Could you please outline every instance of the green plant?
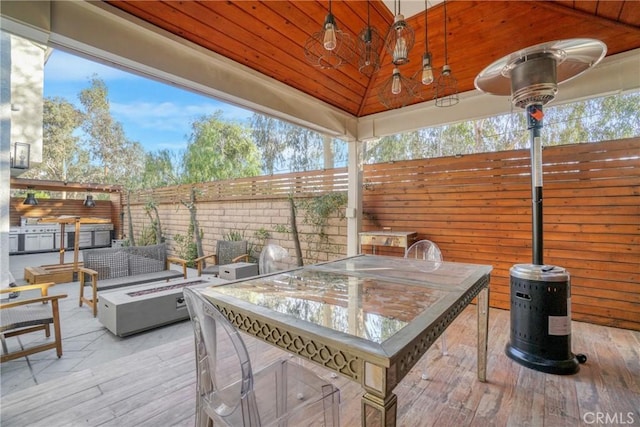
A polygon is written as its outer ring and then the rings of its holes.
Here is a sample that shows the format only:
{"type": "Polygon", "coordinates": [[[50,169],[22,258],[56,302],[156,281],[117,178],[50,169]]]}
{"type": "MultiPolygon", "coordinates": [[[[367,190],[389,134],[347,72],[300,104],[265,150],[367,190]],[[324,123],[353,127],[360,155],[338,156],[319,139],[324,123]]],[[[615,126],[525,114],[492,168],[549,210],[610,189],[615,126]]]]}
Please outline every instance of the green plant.
{"type": "Polygon", "coordinates": [[[151,223],[151,227],[155,235],[155,243],[161,243],[165,241],[163,234],[157,205],[155,201],[151,200],[146,203],[144,207],[145,212],[149,218],[151,223]]]}
{"type": "Polygon", "coordinates": [[[223,240],[232,241],[240,241],[247,240],[247,250],[250,260],[255,260],[254,251],[255,253],[257,248],[255,243],[250,239],[247,236],[246,228],[241,231],[235,230],[231,230],[223,234],[223,240]]]}
{"type": "Polygon", "coordinates": [[[254,237],[257,241],[257,247],[256,247],[252,245],[251,248],[252,252],[254,249],[256,252],[264,247],[266,242],[270,237],[271,236],[270,232],[263,227],[261,227],[261,228],[255,231],[253,235],[254,237]]]}
{"type": "Polygon", "coordinates": [[[254,236],[258,241],[263,242],[270,238],[270,232],[263,227],[262,227],[254,232],[254,236]]]}
{"type": "Polygon", "coordinates": [[[178,256],[183,259],[187,261],[187,266],[192,268],[195,267],[195,260],[198,256],[197,245],[193,238],[193,230],[191,226],[187,235],[183,235],[177,234],[174,235],[174,240],[177,246],[178,256]]]}
{"type": "Polygon", "coordinates": [[[307,258],[311,259],[317,262],[317,254],[321,252],[333,252],[336,250],[329,236],[326,232],[326,228],[331,217],[336,217],[340,219],[344,219],[344,209],[347,204],[347,194],[343,192],[332,192],[308,199],[300,202],[300,207],[305,211],[303,223],[311,226],[313,232],[306,236],[307,246],[307,258]]]}
{"type": "Polygon", "coordinates": [[[156,244],[156,232],[152,224],[151,226],[143,226],[143,227],[136,243],[139,246],[144,246],[156,244]]]}
{"type": "Polygon", "coordinates": [[[276,232],[283,233],[289,233],[289,230],[286,225],[282,224],[277,224],[273,226],[274,231],[276,232]]]}
{"type": "Polygon", "coordinates": [[[224,234],[223,235],[223,240],[232,241],[238,241],[247,240],[245,236],[245,231],[247,230],[239,231],[235,230],[231,230],[224,234]]]}

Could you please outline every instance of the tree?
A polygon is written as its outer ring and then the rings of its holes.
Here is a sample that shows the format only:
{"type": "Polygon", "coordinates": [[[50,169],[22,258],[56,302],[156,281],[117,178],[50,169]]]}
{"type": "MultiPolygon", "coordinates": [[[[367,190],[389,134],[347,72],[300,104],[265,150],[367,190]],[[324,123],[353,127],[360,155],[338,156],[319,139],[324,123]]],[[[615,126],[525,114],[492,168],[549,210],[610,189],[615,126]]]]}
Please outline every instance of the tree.
{"type": "Polygon", "coordinates": [[[90,163],[90,153],[79,144],[80,139],[75,133],[82,121],[82,113],[66,100],[58,97],[54,98],[45,98],[43,106],[43,162],[26,173],[24,177],[70,182],[89,182],[95,176],[96,170],[90,163]]]}
{"type": "Polygon", "coordinates": [[[222,111],[218,111],[210,116],[204,116],[192,123],[192,134],[183,159],[184,171],[182,179],[183,183],[194,183],[237,178],[241,177],[256,176],[260,174],[260,158],[258,150],[250,137],[248,129],[238,124],[225,122],[221,119],[222,111]]]}
{"type": "Polygon", "coordinates": [[[314,131],[286,122],[258,114],[254,114],[251,119],[252,136],[261,154],[263,161],[262,169],[265,174],[272,174],[278,171],[283,170],[295,172],[334,167],[334,163],[346,162],[347,148],[345,141],[334,139],[327,141],[328,137],[314,131]]]}
{"type": "Polygon", "coordinates": [[[135,188],[139,186],[140,180],[138,174],[132,172],[143,170],[144,150],[140,144],[126,138],[121,124],[113,119],[111,115],[108,97],[108,89],[103,81],[94,75],[91,80],[91,87],[82,90],[79,95],[80,102],[84,108],[82,126],[86,145],[90,151],[92,159],[102,170],[101,182],[113,184],[117,183],[128,187],[135,188]]]}
{"type": "Polygon", "coordinates": [[[283,139],[279,137],[279,131],[280,121],[270,117],[260,114],[252,114],[251,121],[252,136],[256,145],[261,152],[263,163],[262,168],[264,173],[271,175],[277,171],[277,166],[284,161],[284,155],[285,145],[283,139]]]}
{"type": "MultiPolygon", "coordinates": [[[[463,154],[521,149],[529,147],[529,135],[526,116],[522,110],[509,114],[481,119],[470,122],[463,122],[384,137],[377,142],[369,143],[365,151],[364,158],[366,163],[372,163],[411,159],[449,156],[463,154]]],[[[587,100],[559,106],[545,106],[542,137],[544,146],[570,144],[627,138],[640,135],[640,94],[635,93],[587,100]]]]}
{"type": "Polygon", "coordinates": [[[165,149],[155,152],[146,153],[144,168],[142,175],[141,182],[143,188],[156,188],[178,184],[180,181],[180,172],[176,166],[175,155],[170,151],[165,149]]]}

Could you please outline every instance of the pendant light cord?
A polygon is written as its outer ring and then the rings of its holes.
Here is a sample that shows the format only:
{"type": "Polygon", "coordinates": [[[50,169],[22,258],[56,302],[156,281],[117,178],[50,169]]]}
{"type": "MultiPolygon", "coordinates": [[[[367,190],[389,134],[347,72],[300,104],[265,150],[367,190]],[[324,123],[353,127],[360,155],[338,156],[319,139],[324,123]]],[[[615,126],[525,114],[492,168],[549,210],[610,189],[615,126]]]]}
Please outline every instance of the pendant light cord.
{"type": "Polygon", "coordinates": [[[445,55],[445,59],[444,64],[448,64],[447,43],[447,23],[446,0],[444,0],[444,41],[445,55]]]}
{"type": "Polygon", "coordinates": [[[427,14],[428,4],[428,0],[425,0],[425,51],[428,52],[429,52],[428,45],[428,38],[427,19],[427,14]]]}

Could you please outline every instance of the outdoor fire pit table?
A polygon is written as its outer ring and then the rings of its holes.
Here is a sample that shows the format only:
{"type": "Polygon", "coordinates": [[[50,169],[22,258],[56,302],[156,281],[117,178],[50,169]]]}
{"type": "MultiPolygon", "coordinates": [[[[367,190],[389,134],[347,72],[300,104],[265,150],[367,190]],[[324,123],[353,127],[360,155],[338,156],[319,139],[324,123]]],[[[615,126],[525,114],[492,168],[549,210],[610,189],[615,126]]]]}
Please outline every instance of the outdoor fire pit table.
{"type": "Polygon", "coordinates": [[[99,321],[114,334],[122,337],[183,320],[188,319],[189,315],[183,297],[183,290],[185,286],[205,287],[213,285],[227,283],[227,280],[213,277],[201,277],[187,280],[153,282],[109,291],[103,291],[98,294],[99,307],[98,314],[99,321]]]}

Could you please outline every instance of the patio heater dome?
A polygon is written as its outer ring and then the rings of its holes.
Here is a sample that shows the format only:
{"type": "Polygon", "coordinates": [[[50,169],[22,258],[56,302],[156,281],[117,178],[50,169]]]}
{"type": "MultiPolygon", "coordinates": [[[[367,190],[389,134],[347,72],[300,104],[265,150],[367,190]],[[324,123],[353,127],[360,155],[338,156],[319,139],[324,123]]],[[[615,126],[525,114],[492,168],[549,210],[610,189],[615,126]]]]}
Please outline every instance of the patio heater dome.
{"type": "Polygon", "coordinates": [[[606,46],[603,42],[593,39],[569,39],[544,43],[529,47],[508,55],[496,61],[484,69],[475,79],[474,83],[476,88],[483,92],[503,96],[512,96],[514,105],[523,108],[532,103],[538,103],[544,105],[554,99],[557,92],[557,86],[576,77],[594,66],[603,59],[607,51],[606,46]]]}

